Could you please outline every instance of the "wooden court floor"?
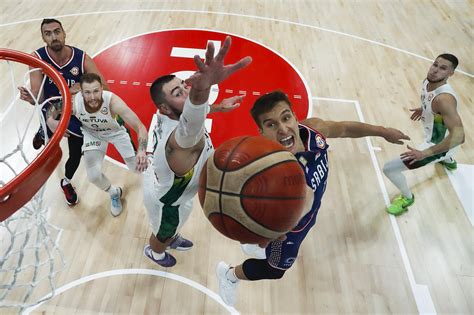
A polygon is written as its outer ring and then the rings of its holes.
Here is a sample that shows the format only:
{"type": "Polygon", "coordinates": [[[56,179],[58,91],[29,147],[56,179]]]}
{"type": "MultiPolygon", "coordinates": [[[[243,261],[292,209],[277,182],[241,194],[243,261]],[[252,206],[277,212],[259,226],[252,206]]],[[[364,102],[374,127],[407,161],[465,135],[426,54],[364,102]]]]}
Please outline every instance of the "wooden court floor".
{"type": "MultiPolygon", "coordinates": [[[[378,138],[364,139],[339,139],[330,141],[330,179],[316,225],[303,243],[296,263],[280,281],[240,282],[235,310],[224,307],[216,296],[218,289],[215,267],[220,260],[236,265],[245,259],[238,244],[223,237],[207,222],[196,199],[195,208],[182,233],[196,244],[191,251],[175,253],[179,264],[167,270],[151,263],[142,253],[150,232],[142,199],[141,178],[106,160],[103,171],[111,181],[124,186],[124,213],[115,219],[109,214],[109,197],[89,183],[82,163],[73,180],[81,202],[72,209],[65,204],[58,182],[63,175],[65,158],[49,179],[45,195],[51,207],[49,222],[63,229],[60,244],[67,265],[57,276],[57,286],[65,290],[34,310],[34,314],[221,314],[235,311],[243,314],[414,314],[419,313],[474,314],[474,239],[473,228],[445,170],[435,164],[406,175],[418,199],[408,213],[395,219],[385,212],[386,199],[395,196],[396,190],[380,172],[384,162],[403,152],[406,147],[392,145],[378,138]]],[[[0,47],[30,52],[42,45],[39,28],[42,18],[54,16],[61,20],[67,33],[67,43],[82,48],[91,56],[117,42],[139,34],[165,29],[194,28],[214,30],[238,35],[258,42],[280,53],[299,70],[313,96],[312,115],[331,120],[354,120],[399,128],[412,138],[411,145],[422,141],[422,127],[409,119],[409,108],[418,106],[420,88],[433,58],[444,52],[451,52],[460,59],[459,71],[449,80],[459,97],[458,109],[464,122],[466,141],[458,150],[457,159],[461,165],[474,165],[473,124],[473,58],[472,17],[473,1],[301,1],[140,1],[5,1],[0,3],[0,47]]],[[[0,313],[13,313],[14,310],[0,308],[0,313]]],[[[5,111],[5,104],[0,104],[0,112],[5,111]]],[[[41,297],[47,292],[36,292],[41,297]]]]}

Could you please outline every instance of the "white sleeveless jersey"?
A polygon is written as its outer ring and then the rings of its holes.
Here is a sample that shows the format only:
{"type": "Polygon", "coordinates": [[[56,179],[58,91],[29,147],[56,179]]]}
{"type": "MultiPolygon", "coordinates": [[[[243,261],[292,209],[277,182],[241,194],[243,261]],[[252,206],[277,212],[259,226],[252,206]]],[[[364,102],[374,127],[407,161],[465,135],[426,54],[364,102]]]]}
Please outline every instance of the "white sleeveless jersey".
{"type": "Polygon", "coordinates": [[[120,125],[112,115],[110,109],[110,103],[113,93],[109,91],[103,91],[102,98],[103,96],[103,103],[100,109],[94,113],[88,113],[85,108],[84,101],[81,93],[77,93],[74,99],[74,114],[82,124],[82,130],[100,139],[101,138],[116,134],[125,129],[120,125]]]}
{"type": "Polygon", "coordinates": [[[214,149],[209,134],[205,130],[205,142],[204,147],[196,164],[188,173],[181,177],[175,175],[171,169],[166,159],[166,144],[171,134],[178,124],[178,121],[171,119],[164,115],[157,114],[157,122],[155,126],[153,138],[153,159],[152,166],[155,185],[154,190],[157,198],[164,204],[175,206],[182,204],[192,199],[196,194],[198,189],[199,177],[201,170],[214,149]]]}
{"type": "Polygon", "coordinates": [[[447,128],[444,124],[443,119],[441,115],[433,112],[432,107],[432,101],[439,95],[445,93],[453,95],[457,102],[457,97],[454,91],[451,86],[447,83],[439,87],[432,91],[427,91],[427,87],[429,82],[425,79],[423,83],[421,95],[422,109],[422,119],[425,135],[425,142],[429,143],[436,144],[440,143],[448,134],[447,128]]]}

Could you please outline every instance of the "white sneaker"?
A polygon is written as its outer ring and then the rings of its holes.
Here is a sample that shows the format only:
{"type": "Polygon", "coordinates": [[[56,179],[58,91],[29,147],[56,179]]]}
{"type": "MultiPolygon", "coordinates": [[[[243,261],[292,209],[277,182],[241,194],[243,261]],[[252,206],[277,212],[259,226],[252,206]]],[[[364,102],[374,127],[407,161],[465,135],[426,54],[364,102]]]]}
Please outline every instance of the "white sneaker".
{"type": "Polygon", "coordinates": [[[122,195],[122,188],[118,187],[117,190],[116,194],[112,195],[111,198],[111,214],[115,217],[121,214],[122,210],[122,204],[120,199],[122,195]]]}
{"type": "Polygon", "coordinates": [[[244,253],[248,256],[253,257],[259,259],[266,259],[266,255],[265,248],[261,248],[261,247],[255,244],[241,244],[241,248],[244,253]]]}
{"type": "Polygon", "coordinates": [[[216,269],[216,273],[218,278],[219,284],[219,294],[221,298],[227,305],[231,306],[235,306],[236,296],[236,289],[238,285],[238,280],[237,282],[233,282],[227,279],[226,273],[230,270],[230,266],[223,262],[218,262],[216,269]]]}

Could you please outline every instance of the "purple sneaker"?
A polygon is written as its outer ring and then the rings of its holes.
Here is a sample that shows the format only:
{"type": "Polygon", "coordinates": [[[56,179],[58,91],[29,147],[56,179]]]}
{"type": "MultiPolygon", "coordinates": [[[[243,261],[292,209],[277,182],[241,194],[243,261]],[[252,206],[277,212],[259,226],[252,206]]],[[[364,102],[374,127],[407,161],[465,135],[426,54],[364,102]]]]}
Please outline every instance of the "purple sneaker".
{"type": "Polygon", "coordinates": [[[156,260],[153,256],[152,254],[152,250],[150,245],[146,245],[144,248],[144,255],[150,259],[154,262],[158,264],[163,267],[171,267],[175,265],[176,263],[176,259],[170,254],[166,252],[165,251],[165,256],[164,258],[160,260],[156,260]]]}
{"type": "Polygon", "coordinates": [[[180,251],[185,251],[190,249],[193,247],[193,243],[191,241],[184,238],[179,234],[177,234],[167,248],[168,249],[174,249],[180,251]]]}

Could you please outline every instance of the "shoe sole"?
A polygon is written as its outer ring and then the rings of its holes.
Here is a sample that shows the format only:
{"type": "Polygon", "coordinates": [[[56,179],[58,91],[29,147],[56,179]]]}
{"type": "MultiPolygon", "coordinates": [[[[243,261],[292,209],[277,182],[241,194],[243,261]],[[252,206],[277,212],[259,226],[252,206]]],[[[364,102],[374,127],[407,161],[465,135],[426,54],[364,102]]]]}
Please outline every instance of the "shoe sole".
{"type": "Polygon", "coordinates": [[[168,246],[166,249],[169,250],[185,251],[191,250],[190,249],[194,246],[188,247],[182,247],[172,248],[168,246]]]}

